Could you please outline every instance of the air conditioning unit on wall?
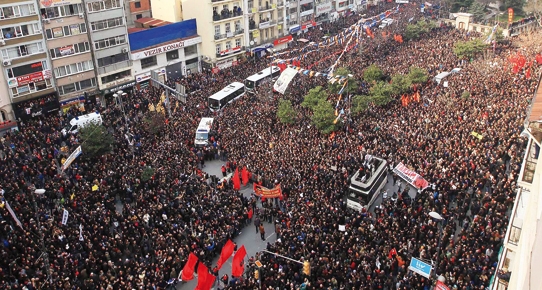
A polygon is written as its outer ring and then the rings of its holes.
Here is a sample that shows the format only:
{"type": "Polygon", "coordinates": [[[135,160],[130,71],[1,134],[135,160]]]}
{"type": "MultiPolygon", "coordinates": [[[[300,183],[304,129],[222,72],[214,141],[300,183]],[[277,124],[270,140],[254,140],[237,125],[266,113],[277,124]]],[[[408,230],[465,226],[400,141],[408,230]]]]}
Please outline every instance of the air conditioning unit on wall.
{"type": "Polygon", "coordinates": [[[4,60],[3,63],[4,66],[10,66],[11,65],[11,61],[9,60],[4,60]]]}
{"type": "Polygon", "coordinates": [[[122,51],[122,53],[127,53],[128,51],[128,49],[127,48],[123,48],[122,51]]]}

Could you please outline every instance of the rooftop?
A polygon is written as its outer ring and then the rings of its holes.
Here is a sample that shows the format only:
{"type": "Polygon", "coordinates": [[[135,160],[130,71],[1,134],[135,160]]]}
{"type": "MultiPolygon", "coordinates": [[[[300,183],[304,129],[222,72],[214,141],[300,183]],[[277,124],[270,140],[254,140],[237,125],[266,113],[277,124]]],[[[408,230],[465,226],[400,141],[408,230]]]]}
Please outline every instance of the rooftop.
{"type": "Polygon", "coordinates": [[[143,18],[142,18],[135,20],[135,24],[136,28],[152,28],[167,25],[173,23],[166,21],[163,20],[147,17],[143,18]]]}

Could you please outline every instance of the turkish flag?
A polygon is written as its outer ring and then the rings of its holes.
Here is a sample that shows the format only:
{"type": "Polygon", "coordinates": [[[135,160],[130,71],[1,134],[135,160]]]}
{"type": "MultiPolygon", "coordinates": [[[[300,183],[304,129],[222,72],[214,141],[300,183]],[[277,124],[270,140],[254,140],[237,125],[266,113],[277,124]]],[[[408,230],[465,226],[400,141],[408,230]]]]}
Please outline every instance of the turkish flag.
{"type": "Polygon", "coordinates": [[[210,290],[215,281],[215,277],[211,274],[209,272],[208,268],[202,263],[201,262],[198,266],[198,282],[196,287],[195,290],[210,290]]]}
{"type": "Polygon", "coordinates": [[[234,191],[235,190],[240,190],[241,181],[240,180],[238,169],[236,169],[234,174],[232,178],[233,184],[234,191]]]}
{"type": "Polygon", "coordinates": [[[232,277],[241,277],[244,271],[244,257],[245,257],[247,253],[244,244],[236,253],[233,258],[232,265],[232,277]]]}
{"type": "Polygon", "coordinates": [[[247,169],[245,168],[247,167],[243,167],[241,174],[242,182],[243,186],[246,186],[249,180],[249,173],[247,169]]]}
{"type": "Polygon", "coordinates": [[[227,261],[234,251],[235,245],[231,240],[228,240],[222,249],[221,254],[217,263],[217,267],[219,270],[226,261],[227,261]]]}
{"type": "Polygon", "coordinates": [[[188,259],[188,260],[183,269],[181,273],[181,280],[184,281],[189,281],[193,279],[194,277],[194,269],[196,264],[198,260],[197,256],[196,256],[192,253],[190,253],[188,259]]]}

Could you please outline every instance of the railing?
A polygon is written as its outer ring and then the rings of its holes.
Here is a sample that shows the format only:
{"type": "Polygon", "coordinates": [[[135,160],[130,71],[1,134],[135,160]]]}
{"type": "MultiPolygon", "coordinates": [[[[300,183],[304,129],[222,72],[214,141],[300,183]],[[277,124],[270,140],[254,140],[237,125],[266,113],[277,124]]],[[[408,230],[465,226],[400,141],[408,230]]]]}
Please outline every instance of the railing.
{"type": "Polygon", "coordinates": [[[268,21],[259,23],[258,27],[261,28],[266,28],[277,24],[276,20],[272,20],[268,21]]]}
{"type": "Polygon", "coordinates": [[[234,34],[235,35],[243,34],[244,33],[244,29],[238,29],[240,30],[236,30],[234,34]]]}
{"type": "Polygon", "coordinates": [[[226,34],[215,34],[214,37],[215,40],[219,40],[225,38],[226,38],[226,34]]]}
{"type": "Polygon", "coordinates": [[[272,4],[269,4],[265,6],[260,6],[259,9],[260,12],[267,10],[269,10],[273,9],[272,4]]]}
{"type": "Polygon", "coordinates": [[[231,12],[223,14],[214,14],[213,17],[213,21],[219,21],[235,17],[240,17],[244,14],[243,13],[241,10],[240,12],[236,11],[235,12],[231,12]]]}
{"type": "Polygon", "coordinates": [[[279,17],[278,19],[278,23],[280,23],[284,22],[284,18],[283,17],[279,17]]]}
{"type": "Polygon", "coordinates": [[[285,6],[284,5],[284,1],[278,1],[277,3],[277,7],[285,6]]]}
{"type": "Polygon", "coordinates": [[[249,30],[253,30],[257,29],[256,24],[249,24],[249,30]]]}
{"type": "Polygon", "coordinates": [[[127,60],[125,61],[124,61],[116,63],[106,66],[102,67],[98,67],[98,74],[100,75],[108,73],[114,71],[132,66],[131,61],[127,60]]]}

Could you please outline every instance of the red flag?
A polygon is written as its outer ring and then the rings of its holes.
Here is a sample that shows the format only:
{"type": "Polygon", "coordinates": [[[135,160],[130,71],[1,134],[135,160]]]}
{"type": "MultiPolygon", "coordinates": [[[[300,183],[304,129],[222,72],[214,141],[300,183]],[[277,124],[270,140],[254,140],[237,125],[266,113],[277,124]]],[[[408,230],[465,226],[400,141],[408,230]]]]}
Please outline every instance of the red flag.
{"type": "Polygon", "coordinates": [[[243,187],[244,186],[246,186],[249,180],[249,174],[247,169],[245,168],[247,167],[243,167],[241,174],[242,180],[243,187]]]}
{"type": "Polygon", "coordinates": [[[217,263],[217,268],[220,269],[225,262],[229,259],[233,252],[235,247],[235,244],[230,240],[228,240],[222,249],[221,254],[217,263]]]}
{"type": "Polygon", "coordinates": [[[247,253],[244,244],[236,253],[233,258],[232,265],[232,277],[241,277],[244,271],[244,257],[245,257],[247,253]]]}
{"type": "Polygon", "coordinates": [[[211,273],[210,275],[208,268],[202,263],[201,262],[198,266],[198,282],[196,287],[195,290],[210,290],[214,282],[215,278],[211,273]]]}
{"type": "Polygon", "coordinates": [[[249,219],[252,219],[253,215],[253,209],[251,208],[248,213],[249,214],[247,214],[249,219]]]}
{"type": "Polygon", "coordinates": [[[240,180],[238,169],[236,168],[235,172],[232,178],[233,184],[234,191],[235,190],[240,190],[241,181],[240,180]]]}
{"type": "Polygon", "coordinates": [[[538,53],[535,58],[537,63],[540,65],[542,65],[542,55],[539,53],[538,53]]]}
{"type": "Polygon", "coordinates": [[[531,79],[531,68],[529,67],[526,72],[526,77],[527,79],[531,79]]]}
{"type": "Polygon", "coordinates": [[[181,277],[182,281],[189,281],[193,279],[194,277],[194,269],[196,264],[198,260],[197,256],[196,256],[192,253],[190,253],[188,259],[188,260],[183,269],[181,273],[181,277]]]}
{"type": "Polygon", "coordinates": [[[389,251],[388,258],[392,259],[393,257],[393,256],[397,255],[397,252],[395,248],[393,248],[389,251]]]}

